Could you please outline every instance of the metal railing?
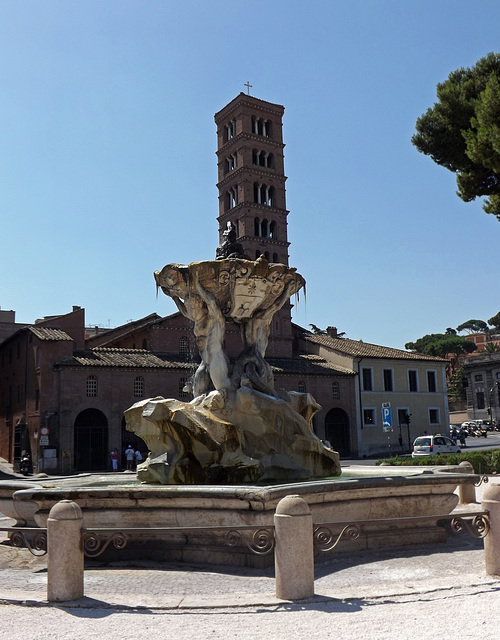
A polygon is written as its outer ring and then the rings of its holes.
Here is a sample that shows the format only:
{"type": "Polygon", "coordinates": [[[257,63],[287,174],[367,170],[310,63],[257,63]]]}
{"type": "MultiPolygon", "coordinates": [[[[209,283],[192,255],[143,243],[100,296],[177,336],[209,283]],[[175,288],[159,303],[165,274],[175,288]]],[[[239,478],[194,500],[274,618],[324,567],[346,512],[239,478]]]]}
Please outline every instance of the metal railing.
{"type": "Polygon", "coordinates": [[[367,535],[366,528],[384,524],[389,527],[395,524],[420,524],[426,522],[431,522],[435,523],[448,521],[452,532],[460,533],[464,530],[477,539],[482,539],[489,533],[489,520],[487,511],[476,512],[463,513],[458,516],[446,515],[423,516],[398,518],[363,520],[349,522],[321,523],[316,523],[314,527],[314,544],[316,549],[321,552],[333,551],[342,541],[359,539],[362,535],[367,535]],[[341,528],[338,534],[331,531],[341,528]]]}
{"type": "MultiPolygon", "coordinates": [[[[265,556],[273,552],[275,545],[275,529],[273,524],[265,527],[259,525],[238,526],[172,527],[132,528],[95,528],[82,530],[82,548],[85,556],[91,558],[99,557],[111,546],[118,550],[124,549],[129,541],[160,534],[161,538],[166,534],[194,534],[199,538],[207,537],[216,542],[215,534],[224,534],[220,547],[234,547],[241,543],[253,554],[265,556]]],[[[489,533],[489,520],[487,511],[475,511],[453,516],[448,514],[429,516],[405,517],[337,522],[323,522],[313,524],[313,535],[315,549],[320,552],[328,552],[334,550],[343,542],[355,540],[369,533],[365,529],[383,525],[394,529],[393,524],[413,524],[449,522],[451,531],[455,533],[468,532],[473,538],[482,539],[489,533]]],[[[11,545],[20,548],[27,548],[35,557],[47,554],[47,528],[13,527],[0,527],[0,531],[8,532],[11,545]]]]}

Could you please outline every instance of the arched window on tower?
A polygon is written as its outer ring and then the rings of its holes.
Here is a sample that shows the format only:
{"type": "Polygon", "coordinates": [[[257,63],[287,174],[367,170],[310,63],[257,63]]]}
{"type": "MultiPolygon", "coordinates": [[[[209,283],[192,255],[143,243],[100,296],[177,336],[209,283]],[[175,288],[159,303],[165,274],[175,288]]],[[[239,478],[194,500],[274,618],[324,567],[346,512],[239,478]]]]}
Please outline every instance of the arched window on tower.
{"type": "Polygon", "coordinates": [[[237,164],[237,158],[236,154],[234,154],[226,158],[225,163],[226,161],[226,173],[233,171],[236,168],[237,164]]]}
{"type": "Polygon", "coordinates": [[[275,239],[276,239],[276,222],[274,221],[272,221],[269,226],[269,237],[275,239]]]}
{"type": "Polygon", "coordinates": [[[255,116],[252,116],[252,132],[253,134],[265,137],[271,137],[271,122],[255,116]]]}
{"type": "Polygon", "coordinates": [[[254,220],[254,234],[255,236],[260,237],[261,235],[261,222],[259,218],[257,216],[254,220]]]}
{"type": "Polygon", "coordinates": [[[231,120],[226,126],[226,141],[230,140],[235,136],[236,132],[236,125],[235,120],[231,120]]]}
{"type": "Polygon", "coordinates": [[[273,263],[279,263],[279,257],[277,253],[273,253],[273,263]]]}
{"type": "Polygon", "coordinates": [[[267,206],[274,206],[274,187],[265,184],[259,183],[254,183],[254,203],[261,204],[267,206]]]}
{"type": "Polygon", "coordinates": [[[261,251],[260,250],[256,250],[255,256],[255,260],[258,260],[261,254],[261,251]]]}
{"type": "Polygon", "coordinates": [[[266,200],[264,204],[268,206],[274,206],[274,187],[270,186],[272,187],[269,187],[267,192],[266,195],[266,200]]]}
{"type": "Polygon", "coordinates": [[[263,219],[261,225],[261,235],[264,237],[269,237],[269,224],[267,219],[263,219]]]}
{"type": "Polygon", "coordinates": [[[272,168],[273,155],[265,150],[259,151],[253,148],[252,155],[252,160],[253,164],[259,166],[268,168],[272,168]]]}
{"type": "Polygon", "coordinates": [[[228,189],[226,196],[226,210],[230,209],[234,207],[235,207],[238,202],[238,194],[237,189],[236,187],[232,187],[228,189]]]}

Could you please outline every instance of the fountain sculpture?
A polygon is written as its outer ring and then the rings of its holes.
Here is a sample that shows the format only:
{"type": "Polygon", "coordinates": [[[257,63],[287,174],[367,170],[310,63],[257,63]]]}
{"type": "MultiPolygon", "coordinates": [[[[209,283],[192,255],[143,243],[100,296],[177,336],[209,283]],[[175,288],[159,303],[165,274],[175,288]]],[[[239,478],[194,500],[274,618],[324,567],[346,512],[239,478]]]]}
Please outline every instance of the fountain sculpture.
{"type": "Polygon", "coordinates": [[[201,362],[186,387],[195,396],[191,402],[158,397],[137,403],[125,412],[127,428],[143,438],[150,451],[148,458],[137,470],[138,479],[147,483],[174,484],[236,484],[258,482],[294,481],[340,475],[339,456],[313,433],[312,418],[320,408],[309,394],[288,392],[275,387],[271,366],[265,360],[272,317],[292,296],[305,286],[305,281],[294,269],[278,263],[270,263],[262,256],[255,261],[246,260],[233,253],[225,255],[234,248],[233,229],[229,224],[215,261],[194,262],[188,265],[168,264],[154,275],[158,287],[173,299],[180,312],[192,322],[201,362]],[[240,327],[243,348],[239,356],[232,362],[224,349],[226,322],[236,322],[240,327]]]}

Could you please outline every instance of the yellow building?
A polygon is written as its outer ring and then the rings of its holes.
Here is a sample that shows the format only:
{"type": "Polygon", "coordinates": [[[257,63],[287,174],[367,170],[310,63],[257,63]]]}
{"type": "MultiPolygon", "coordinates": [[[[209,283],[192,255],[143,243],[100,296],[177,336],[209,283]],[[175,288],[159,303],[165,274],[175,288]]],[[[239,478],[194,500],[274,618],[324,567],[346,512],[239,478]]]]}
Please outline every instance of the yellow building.
{"type": "Polygon", "coordinates": [[[326,416],[324,438],[341,451],[350,451],[358,457],[394,453],[408,452],[415,438],[423,434],[447,433],[449,428],[449,416],[446,379],[447,360],[430,356],[339,337],[334,327],[328,327],[326,335],[318,335],[305,332],[300,337],[302,348],[336,365],[355,372],[356,417],[354,423],[337,412],[330,418],[326,416]]]}

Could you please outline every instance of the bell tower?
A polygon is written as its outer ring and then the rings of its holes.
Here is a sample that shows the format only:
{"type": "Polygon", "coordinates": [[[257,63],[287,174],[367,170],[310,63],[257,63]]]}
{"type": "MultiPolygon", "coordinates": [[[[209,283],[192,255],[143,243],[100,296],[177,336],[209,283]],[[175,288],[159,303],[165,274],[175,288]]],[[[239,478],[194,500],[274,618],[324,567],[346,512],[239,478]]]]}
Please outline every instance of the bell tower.
{"type": "Polygon", "coordinates": [[[217,127],[218,180],[219,202],[219,242],[228,222],[235,224],[238,243],[242,246],[245,258],[255,261],[262,253],[269,262],[288,263],[287,216],[285,193],[285,184],[282,128],[283,106],[263,101],[242,92],[214,116],[217,127]]]}
{"type": "MultiPolygon", "coordinates": [[[[237,243],[241,245],[245,259],[256,260],[261,254],[270,262],[288,264],[288,255],[287,218],[284,165],[284,148],[282,130],[283,106],[261,100],[242,92],[214,116],[217,129],[218,187],[219,195],[219,244],[223,241],[223,233],[229,221],[235,226],[237,243]]],[[[273,318],[271,328],[267,356],[272,358],[293,357],[293,342],[291,318],[291,306],[288,302],[273,318]]]]}

